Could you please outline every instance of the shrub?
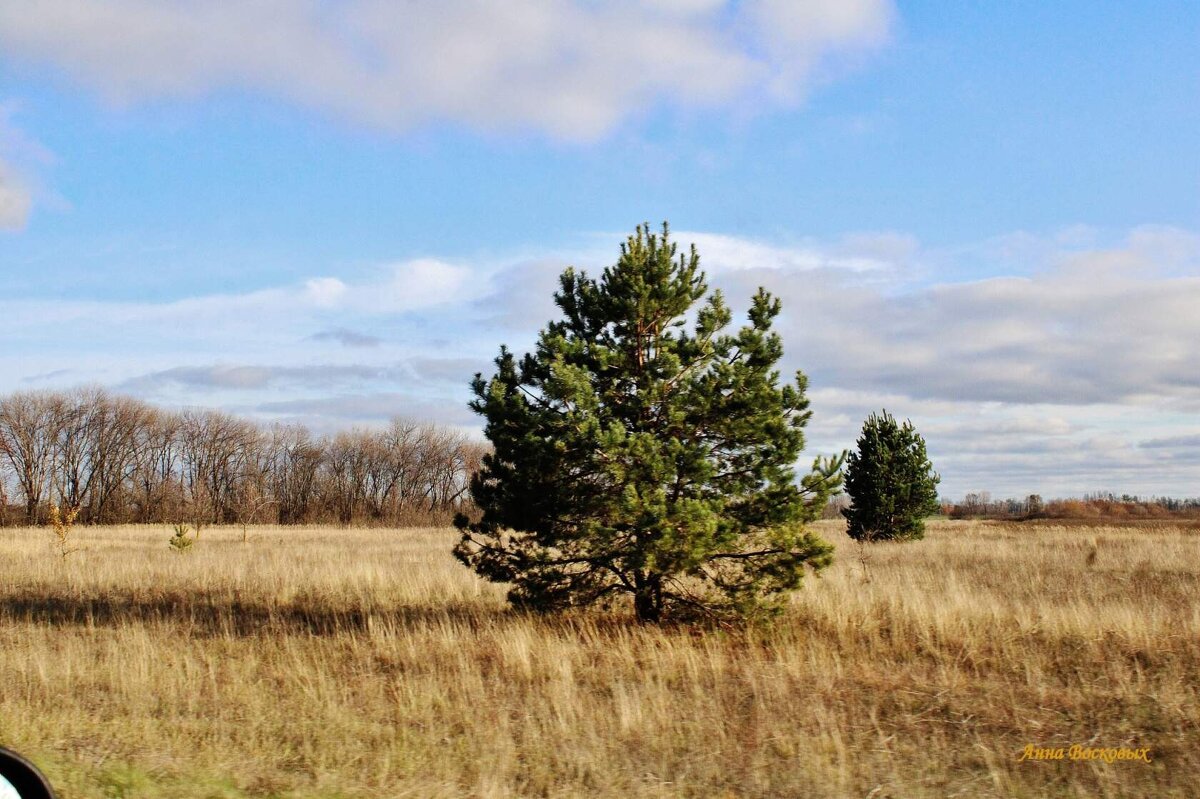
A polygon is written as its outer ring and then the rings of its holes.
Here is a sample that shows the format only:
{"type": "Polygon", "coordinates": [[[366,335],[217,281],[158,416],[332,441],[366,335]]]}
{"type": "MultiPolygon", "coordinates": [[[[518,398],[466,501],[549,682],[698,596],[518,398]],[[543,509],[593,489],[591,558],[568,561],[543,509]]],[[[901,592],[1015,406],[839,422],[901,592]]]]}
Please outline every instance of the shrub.
{"type": "Polygon", "coordinates": [[[80,512],[79,507],[68,507],[64,513],[57,504],[51,504],[49,518],[54,538],[52,543],[57,554],[63,559],[80,549],[74,544],[72,536],[73,526],[80,512]]]}

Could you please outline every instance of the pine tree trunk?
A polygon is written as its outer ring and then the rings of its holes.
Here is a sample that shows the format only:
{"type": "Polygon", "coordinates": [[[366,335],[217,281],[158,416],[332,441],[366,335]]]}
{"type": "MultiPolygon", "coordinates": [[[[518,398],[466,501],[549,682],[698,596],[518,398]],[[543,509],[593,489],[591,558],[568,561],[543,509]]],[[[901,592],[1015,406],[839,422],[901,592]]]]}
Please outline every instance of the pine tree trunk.
{"type": "Polygon", "coordinates": [[[636,592],[634,598],[635,613],[638,621],[646,623],[658,623],[661,618],[662,604],[661,581],[661,575],[651,573],[646,575],[638,574],[636,580],[636,592]]]}

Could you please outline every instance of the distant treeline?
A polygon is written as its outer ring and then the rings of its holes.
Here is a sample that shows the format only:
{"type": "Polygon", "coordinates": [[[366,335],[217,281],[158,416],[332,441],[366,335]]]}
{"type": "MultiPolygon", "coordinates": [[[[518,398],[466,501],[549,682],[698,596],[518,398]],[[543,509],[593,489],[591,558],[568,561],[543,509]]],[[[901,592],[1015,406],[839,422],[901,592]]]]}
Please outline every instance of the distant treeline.
{"type": "Polygon", "coordinates": [[[992,500],[987,492],[967,494],[962,502],[954,503],[947,502],[942,505],[942,513],[951,518],[983,518],[1012,520],[1055,519],[1098,519],[1127,520],[1169,518],[1200,518],[1200,498],[1142,497],[1126,494],[1120,496],[1110,493],[1086,494],[1081,498],[1043,500],[1040,495],[1032,494],[1023,499],[992,500]]]}
{"type": "Polygon", "coordinates": [[[357,429],[319,437],[301,425],[262,425],[216,410],[167,411],[96,387],[65,392],[19,392],[0,399],[0,524],[34,524],[44,521],[52,504],[76,509],[81,523],[240,522],[370,524],[392,525],[446,522],[458,510],[470,505],[469,481],[487,448],[450,429],[396,418],[385,429],[357,429]]]}
{"type": "MultiPolygon", "coordinates": [[[[1040,495],[1032,494],[1022,499],[1010,499],[993,500],[988,492],[968,493],[961,502],[942,500],[939,514],[952,519],[990,519],[1016,521],[1043,519],[1074,520],[1124,520],[1181,518],[1186,519],[1200,519],[1200,498],[1144,497],[1133,495],[1117,495],[1105,492],[1086,494],[1080,498],[1073,498],[1044,500],[1040,495]]],[[[824,510],[822,519],[843,519],[841,510],[850,506],[851,498],[843,494],[832,498],[824,510]]]]}
{"type": "MultiPolygon", "coordinates": [[[[488,448],[444,427],[396,418],[384,429],[356,429],[319,437],[300,425],[263,425],[216,410],[169,411],[95,387],[65,392],[19,392],[0,398],[0,525],[42,523],[52,505],[78,509],[81,523],[316,523],[394,525],[446,523],[458,511],[472,509],[468,483],[488,448]]],[[[987,492],[970,493],[960,502],[943,502],[941,512],[950,518],[1033,519],[1111,519],[1200,518],[1200,498],[1141,497],[1098,492],[1076,499],[1045,499],[1035,494],[1019,499],[993,500],[987,492]]],[[[840,518],[850,499],[841,494],[826,509],[825,518],[840,518]]]]}

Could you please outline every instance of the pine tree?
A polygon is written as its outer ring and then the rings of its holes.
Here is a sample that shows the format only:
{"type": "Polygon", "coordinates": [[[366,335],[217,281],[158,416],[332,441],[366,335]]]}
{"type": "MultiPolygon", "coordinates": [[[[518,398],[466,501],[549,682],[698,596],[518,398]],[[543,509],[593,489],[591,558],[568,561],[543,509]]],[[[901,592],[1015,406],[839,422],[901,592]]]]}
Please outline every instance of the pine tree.
{"type": "Polygon", "coordinates": [[[921,539],[924,534],[924,518],[938,511],[937,486],[940,480],[927,456],[925,442],[907,419],[901,426],[885,409],[881,415],[873,414],[865,421],[855,452],[850,453],[847,462],[845,484],[853,504],[841,512],[848,520],[848,535],[858,541],[921,539]]]}
{"type": "Polygon", "coordinates": [[[471,407],[486,419],[485,433],[494,447],[470,486],[482,517],[472,523],[460,515],[456,522],[462,534],[455,556],[489,580],[510,583],[509,601],[522,608],[552,610],[631,598],[638,619],[653,622],[669,617],[746,615],[776,608],[785,592],[799,586],[806,566],[819,570],[831,561],[832,548],[806,528],[840,486],[843,457],[817,460],[812,471],[797,484],[793,467],[804,445],[803,428],[810,417],[804,374],[797,372],[794,384],[781,384],[775,367],[782,355],[782,341],[770,328],[781,304],[761,288],[753,299],[746,327],[722,334],[732,319],[719,291],[709,295],[696,250],[679,255],[665,223],[660,236],[642,226],[622,245],[619,259],[596,280],[567,268],[554,298],[563,316],[541,332],[534,352],[519,360],[503,346],[490,381],[476,374],[471,407]],[[690,330],[684,315],[695,310],[690,330]]]}

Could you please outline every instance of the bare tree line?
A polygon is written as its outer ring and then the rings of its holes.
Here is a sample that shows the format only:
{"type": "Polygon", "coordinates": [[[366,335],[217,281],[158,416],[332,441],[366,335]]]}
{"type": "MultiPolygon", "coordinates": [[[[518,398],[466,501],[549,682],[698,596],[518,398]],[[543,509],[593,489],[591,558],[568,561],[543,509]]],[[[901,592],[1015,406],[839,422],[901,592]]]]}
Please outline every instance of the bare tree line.
{"type": "Polygon", "coordinates": [[[17,392],[0,399],[0,523],[40,524],[53,504],[78,510],[82,523],[149,523],[187,521],[204,524],[245,522],[371,524],[385,525],[440,522],[470,503],[469,480],[487,449],[453,430],[397,418],[382,430],[356,429],[318,437],[303,426],[278,424],[266,427],[218,410],[169,411],[95,387],[64,392],[17,392]]]}
{"type": "Polygon", "coordinates": [[[1011,520],[1064,519],[1091,520],[1100,519],[1129,521],[1173,518],[1200,519],[1200,497],[1141,496],[1129,494],[1116,495],[1110,492],[1085,493],[1081,498],[1063,498],[1044,500],[1039,494],[1030,494],[1024,499],[993,499],[988,491],[968,493],[959,503],[944,502],[941,511],[951,519],[978,518],[1011,520]]]}

